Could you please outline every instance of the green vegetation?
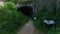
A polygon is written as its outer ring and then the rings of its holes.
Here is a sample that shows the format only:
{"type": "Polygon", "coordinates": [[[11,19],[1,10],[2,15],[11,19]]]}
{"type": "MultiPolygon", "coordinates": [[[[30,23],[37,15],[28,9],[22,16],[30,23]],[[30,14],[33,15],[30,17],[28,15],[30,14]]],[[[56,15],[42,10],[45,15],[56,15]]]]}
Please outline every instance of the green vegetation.
{"type": "Polygon", "coordinates": [[[17,28],[22,26],[28,21],[28,17],[23,14],[20,12],[18,12],[16,7],[13,2],[5,2],[5,3],[4,7],[0,7],[0,34],[16,34],[16,32],[17,28]]]}
{"type": "Polygon", "coordinates": [[[60,11],[60,6],[58,9],[55,2],[55,0],[53,3],[49,8],[49,11],[44,5],[42,8],[43,9],[39,9],[36,11],[34,16],[38,17],[37,18],[37,20],[33,20],[35,27],[39,30],[48,34],[60,34],[59,31],[60,33],[60,13],[59,15],[60,11]],[[51,28],[46,26],[43,21],[46,19],[50,19],[55,20],[55,24],[54,27],[51,28]],[[50,11],[51,8],[53,9],[51,10],[50,11]],[[51,7],[51,6],[52,6],[53,7],[51,7]]]}

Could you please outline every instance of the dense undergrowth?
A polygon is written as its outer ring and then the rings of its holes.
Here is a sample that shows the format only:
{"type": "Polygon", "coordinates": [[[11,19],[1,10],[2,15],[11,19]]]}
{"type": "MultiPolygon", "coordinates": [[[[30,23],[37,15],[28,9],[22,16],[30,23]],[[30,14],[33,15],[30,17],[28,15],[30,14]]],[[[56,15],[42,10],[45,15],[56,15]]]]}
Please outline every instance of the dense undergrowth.
{"type": "Polygon", "coordinates": [[[55,3],[53,3],[51,8],[51,5],[49,9],[44,6],[43,5],[42,9],[39,9],[36,11],[34,16],[38,18],[37,19],[32,21],[34,22],[34,25],[38,30],[39,30],[48,34],[60,34],[60,7],[58,8],[57,9],[57,4],[55,3]],[[51,28],[46,26],[44,23],[45,18],[46,19],[50,19],[55,21],[55,25],[51,28]],[[52,7],[52,11],[51,9],[52,7]]]}
{"type": "Polygon", "coordinates": [[[20,12],[18,12],[16,7],[14,3],[12,2],[5,2],[5,3],[4,7],[1,7],[0,5],[0,34],[16,34],[16,31],[18,27],[22,26],[28,21],[28,17],[23,14],[20,12]]]}

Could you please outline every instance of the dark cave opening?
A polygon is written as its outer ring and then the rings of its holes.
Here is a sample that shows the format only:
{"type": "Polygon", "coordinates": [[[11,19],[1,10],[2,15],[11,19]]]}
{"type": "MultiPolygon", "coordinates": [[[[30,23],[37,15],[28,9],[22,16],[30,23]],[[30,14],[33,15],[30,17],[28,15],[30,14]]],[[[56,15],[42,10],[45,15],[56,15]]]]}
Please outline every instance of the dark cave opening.
{"type": "Polygon", "coordinates": [[[22,12],[24,15],[31,16],[33,15],[33,7],[27,6],[20,6],[22,7],[18,7],[17,10],[22,12]]]}

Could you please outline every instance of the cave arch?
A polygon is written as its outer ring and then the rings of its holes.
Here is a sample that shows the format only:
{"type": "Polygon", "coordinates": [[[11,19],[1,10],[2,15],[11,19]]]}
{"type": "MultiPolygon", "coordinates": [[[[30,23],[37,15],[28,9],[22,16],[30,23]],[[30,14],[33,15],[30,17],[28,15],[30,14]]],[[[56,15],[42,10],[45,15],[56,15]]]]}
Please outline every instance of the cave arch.
{"type": "Polygon", "coordinates": [[[31,16],[33,15],[33,7],[29,6],[21,6],[20,8],[19,6],[17,10],[22,12],[24,15],[31,16]]]}

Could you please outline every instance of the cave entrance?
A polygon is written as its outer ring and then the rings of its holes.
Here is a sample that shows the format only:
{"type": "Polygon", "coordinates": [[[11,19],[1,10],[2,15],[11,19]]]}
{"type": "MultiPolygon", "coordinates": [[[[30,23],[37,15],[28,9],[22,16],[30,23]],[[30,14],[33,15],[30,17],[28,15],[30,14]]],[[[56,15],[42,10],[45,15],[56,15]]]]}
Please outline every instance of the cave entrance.
{"type": "Polygon", "coordinates": [[[31,16],[33,15],[33,7],[27,6],[20,6],[22,7],[18,7],[18,11],[21,11],[24,15],[31,16]]]}

